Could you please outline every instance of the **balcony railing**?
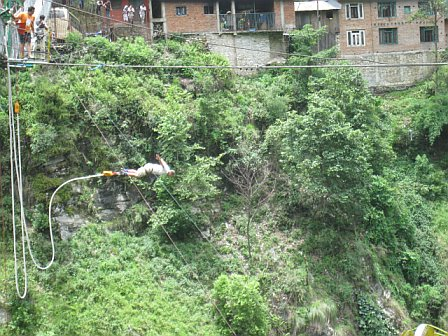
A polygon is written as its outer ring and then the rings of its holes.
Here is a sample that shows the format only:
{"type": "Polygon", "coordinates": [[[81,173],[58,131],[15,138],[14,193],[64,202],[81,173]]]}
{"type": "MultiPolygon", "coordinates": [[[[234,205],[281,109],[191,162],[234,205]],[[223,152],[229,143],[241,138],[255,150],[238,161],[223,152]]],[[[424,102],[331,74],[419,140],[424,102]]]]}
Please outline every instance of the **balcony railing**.
{"type": "Polygon", "coordinates": [[[247,31],[270,30],[275,30],[275,13],[271,12],[265,13],[247,13],[225,14],[220,14],[220,27],[222,32],[229,31],[247,31]]]}

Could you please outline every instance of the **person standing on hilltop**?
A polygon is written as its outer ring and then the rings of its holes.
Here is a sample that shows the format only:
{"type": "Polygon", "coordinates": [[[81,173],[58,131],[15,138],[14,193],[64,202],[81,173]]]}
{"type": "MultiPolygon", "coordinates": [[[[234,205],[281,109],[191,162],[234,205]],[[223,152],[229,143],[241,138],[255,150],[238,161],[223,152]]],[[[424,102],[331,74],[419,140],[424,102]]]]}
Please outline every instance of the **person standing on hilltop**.
{"type": "Polygon", "coordinates": [[[144,3],[142,3],[139,8],[139,15],[141,20],[141,24],[144,24],[146,19],[146,15],[147,9],[144,3]]]}
{"type": "Polygon", "coordinates": [[[25,53],[25,46],[27,51],[27,56],[30,57],[31,53],[31,36],[34,32],[34,28],[35,16],[34,17],[35,8],[31,5],[28,9],[27,13],[23,12],[23,6],[19,11],[19,12],[14,15],[14,20],[18,27],[18,31],[20,42],[19,52],[20,58],[24,58],[25,53]]]}
{"type": "Polygon", "coordinates": [[[97,0],[96,3],[96,14],[101,16],[102,14],[103,1],[101,0],[97,0]]]}
{"type": "Polygon", "coordinates": [[[110,0],[106,0],[103,5],[103,6],[105,9],[105,13],[107,18],[110,18],[111,14],[111,2],[110,0]]]}
{"type": "Polygon", "coordinates": [[[128,13],[128,5],[125,5],[123,8],[122,13],[123,17],[123,21],[126,22],[130,21],[129,20],[128,13]]]}
{"type": "Polygon", "coordinates": [[[40,15],[39,20],[36,25],[35,36],[36,38],[34,52],[35,58],[41,59],[45,59],[46,49],[46,42],[47,34],[49,29],[45,21],[45,15],[40,15]]]}
{"type": "Polygon", "coordinates": [[[135,12],[135,10],[131,3],[128,7],[127,11],[128,15],[128,16],[129,21],[132,25],[133,23],[135,12]]]}

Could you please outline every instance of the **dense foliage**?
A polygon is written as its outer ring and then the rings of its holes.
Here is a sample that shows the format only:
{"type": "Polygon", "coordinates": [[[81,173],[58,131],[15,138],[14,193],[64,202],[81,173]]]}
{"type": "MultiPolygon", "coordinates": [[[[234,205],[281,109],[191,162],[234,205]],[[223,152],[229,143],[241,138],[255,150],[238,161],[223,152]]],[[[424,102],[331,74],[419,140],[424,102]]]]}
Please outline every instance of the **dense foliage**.
{"type": "MultiPolygon", "coordinates": [[[[46,223],[49,196],[60,183],[72,177],[142,165],[161,153],[176,171],[176,176],[134,181],[125,178],[103,179],[63,189],[56,199],[58,214],[81,215],[87,222],[68,240],[57,239],[57,262],[48,272],[30,270],[28,298],[20,301],[15,294],[12,259],[7,264],[7,272],[0,276],[8,288],[0,305],[8,309],[12,320],[0,328],[0,335],[320,335],[332,332],[336,335],[385,335],[426,321],[444,326],[448,314],[444,307],[448,269],[447,150],[446,87],[440,85],[435,93],[432,80],[408,91],[375,98],[366,87],[361,75],[353,69],[295,69],[269,70],[242,78],[227,69],[101,67],[101,64],[196,65],[226,65],[225,59],[208,52],[201,43],[167,40],[148,46],[140,39],[112,42],[100,37],[84,39],[72,35],[64,61],[99,64],[94,67],[41,67],[13,72],[14,98],[21,102],[22,152],[27,216],[33,227],[32,238],[39,257],[44,260],[49,253],[46,223]],[[116,218],[101,219],[97,193],[120,194],[132,195],[130,205],[116,218]]],[[[292,35],[290,64],[311,64],[334,55],[334,51],[312,53],[321,32],[307,28],[292,35]]],[[[3,205],[6,227],[11,232],[8,168],[9,152],[1,150],[3,205]]],[[[0,148],[9,148],[5,84],[0,90],[0,148]]],[[[1,245],[12,256],[12,237],[1,245]]],[[[438,80],[448,77],[446,68],[438,72],[438,80]]]]}

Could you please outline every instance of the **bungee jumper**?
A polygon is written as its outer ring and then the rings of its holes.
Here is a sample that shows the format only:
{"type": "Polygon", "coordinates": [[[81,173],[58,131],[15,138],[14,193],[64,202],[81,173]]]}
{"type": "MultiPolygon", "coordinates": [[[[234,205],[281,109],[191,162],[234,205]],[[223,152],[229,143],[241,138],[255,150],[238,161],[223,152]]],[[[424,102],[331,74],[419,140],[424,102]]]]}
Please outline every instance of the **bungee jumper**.
{"type": "Polygon", "coordinates": [[[147,163],[143,166],[137,169],[122,169],[118,175],[125,175],[127,176],[141,178],[150,174],[158,176],[166,175],[171,176],[175,175],[175,171],[170,168],[163,158],[162,159],[158,153],[155,157],[159,164],[147,163]]]}

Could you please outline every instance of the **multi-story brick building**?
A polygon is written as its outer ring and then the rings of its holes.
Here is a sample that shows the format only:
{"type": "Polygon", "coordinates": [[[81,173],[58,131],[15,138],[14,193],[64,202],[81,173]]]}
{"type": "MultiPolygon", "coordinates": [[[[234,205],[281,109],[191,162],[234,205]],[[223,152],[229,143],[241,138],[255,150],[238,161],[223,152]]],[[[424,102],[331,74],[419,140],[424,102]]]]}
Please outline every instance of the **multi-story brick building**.
{"type": "Polygon", "coordinates": [[[167,0],[165,1],[155,0],[150,1],[150,11],[154,30],[159,31],[162,29],[165,34],[176,33],[232,33],[246,31],[254,32],[259,31],[284,31],[295,27],[294,12],[294,2],[291,0],[257,0],[253,1],[241,0],[223,0],[219,1],[189,0],[167,0]]]}
{"type": "Polygon", "coordinates": [[[438,19],[437,28],[434,27],[434,20],[427,8],[429,2],[414,0],[370,0],[350,1],[341,1],[342,7],[339,14],[340,34],[340,45],[341,55],[354,55],[379,53],[402,52],[434,50],[434,41],[437,39],[439,48],[446,48],[446,27],[444,18],[438,19]],[[420,9],[424,9],[429,12],[426,19],[417,19],[412,16],[420,9]]]}
{"type": "MultiPolygon", "coordinates": [[[[151,30],[153,38],[163,36],[168,37],[172,34],[201,35],[207,40],[212,50],[222,54],[227,57],[232,65],[250,66],[261,65],[284,58],[287,51],[287,45],[288,39],[284,37],[289,31],[295,28],[294,0],[155,0],[112,0],[112,18],[121,20],[121,10],[125,5],[132,3],[137,13],[139,5],[143,2],[148,9],[148,15],[145,25],[151,30]]],[[[133,20],[138,24],[139,20],[133,20]]]]}
{"type": "Polygon", "coordinates": [[[211,49],[225,56],[232,65],[245,66],[263,65],[285,57],[288,39],[284,37],[287,32],[295,28],[294,0],[219,0],[215,1],[193,0],[151,0],[150,5],[150,24],[156,36],[161,34],[168,35],[175,33],[201,35],[207,40],[211,49]]]}
{"type": "Polygon", "coordinates": [[[433,68],[428,66],[414,67],[399,66],[384,68],[371,66],[377,64],[389,64],[426,63],[435,61],[434,49],[437,41],[438,50],[446,48],[447,44],[448,21],[441,15],[436,28],[434,24],[434,15],[431,11],[427,0],[340,0],[341,6],[339,10],[334,10],[322,3],[336,1],[334,0],[316,0],[312,11],[307,11],[308,5],[296,5],[296,15],[298,26],[307,19],[315,27],[327,24],[322,16],[332,10],[330,17],[338,15],[338,20],[333,20],[329,26],[329,35],[336,31],[337,35],[336,40],[340,50],[340,56],[349,59],[353,63],[366,65],[366,67],[360,68],[370,87],[379,89],[409,86],[431,74],[433,68]],[[419,11],[427,15],[415,15],[419,11]],[[317,8],[323,9],[317,14],[317,8]],[[339,26],[334,26],[335,22],[339,26]]]}

